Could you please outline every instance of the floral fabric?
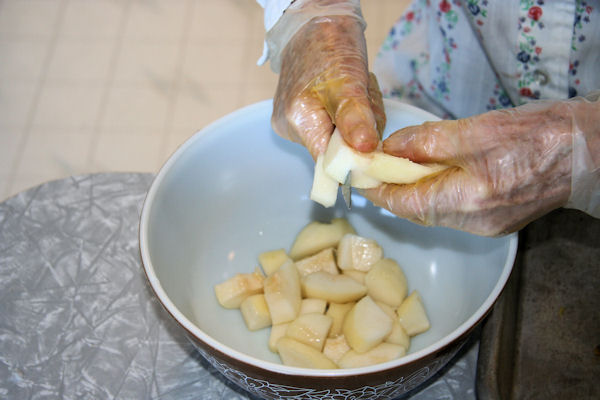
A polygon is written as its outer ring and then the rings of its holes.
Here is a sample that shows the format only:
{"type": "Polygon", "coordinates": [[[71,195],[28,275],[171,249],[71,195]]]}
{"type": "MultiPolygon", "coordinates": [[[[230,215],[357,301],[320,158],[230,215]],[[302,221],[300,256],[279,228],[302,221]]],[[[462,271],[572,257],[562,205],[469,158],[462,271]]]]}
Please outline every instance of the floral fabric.
{"type": "Polygon", "coordinates": [[[392,28],[377,56],[374,68],[384,95],[417,105],[445,118],[460,118],[491,110],[519,105],[535,99],[564,99],[600,89],[600,0],[574,0],[570,1],[548,0],[415,0],[392,28]]]}

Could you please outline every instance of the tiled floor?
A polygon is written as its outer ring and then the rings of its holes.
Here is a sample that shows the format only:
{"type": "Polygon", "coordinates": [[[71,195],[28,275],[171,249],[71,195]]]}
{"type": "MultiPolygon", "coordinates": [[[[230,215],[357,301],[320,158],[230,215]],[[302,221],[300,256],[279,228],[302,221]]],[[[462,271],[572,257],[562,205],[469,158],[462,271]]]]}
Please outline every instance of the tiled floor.
{"type": "MultiPolygon", "coordinates": [[[[257,68],[256,61],[261,53],[264,34],[261,9],[254,0],[0,0],[0,200],[45,181],[91,172],[128,171],[156,172],[177,145],[208,123],[238,108],[273,96],[278,77],[266,66],[257,68]]],[[[362,0],[362,9],[368,24],[366,34],[371,61],[391,25],[407,4],[407,0],[362,0]]]]}

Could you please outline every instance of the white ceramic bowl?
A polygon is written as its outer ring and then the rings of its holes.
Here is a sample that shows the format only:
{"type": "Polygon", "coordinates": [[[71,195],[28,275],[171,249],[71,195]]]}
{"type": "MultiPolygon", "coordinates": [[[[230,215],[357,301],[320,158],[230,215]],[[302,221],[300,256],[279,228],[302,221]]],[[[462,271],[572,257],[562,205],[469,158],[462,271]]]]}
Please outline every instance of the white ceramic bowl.
{"type": "MultiPolygon", "coordinates": [[[[361,197],[353,194],[353,209],[348,213],[340,197],[335,208],[326,209],[308,199],[312,181],[313,161],[304,147],[278,137],[270,128],[272,101],[265,101],[244,108],[217,121],[187,140],[166,162],[151,185],[141,216],[140,241],[143,264],[151,286],[163,305],[188,335],[202,355],[227,377],[248,391],[266,398],[284,398],[292,393],[297,398],[348,398],[360,399],[393,398],[412,389],[436,373],[458,350],[472,330],[490,310],[504,286],[512,269],[517,247],[517,234],[496,238],[485,238],[444,228],[426,228],[405,221],[369,204],[361,197]],[[419,289],[431,322],[429,331],[414,338],[407,356],[391,362],[357,369],[315,370],[283,366],[267,346],[268,330],[248,332],[239,311],[220,308],[212,287],[239,272],[251,272],[257,265],[257,255],[262,251],[290,247],[300,229],[312,220],[327,221],[334,217],[346,217],[361,235],[375,239],[382,245],[386,256],[396,259],[405,270],[410,290],[419,289]]],[[[402,127],[436,119],[433,115],[401,103],[386,101],[387,127],[384,136],[402,127]]]]}

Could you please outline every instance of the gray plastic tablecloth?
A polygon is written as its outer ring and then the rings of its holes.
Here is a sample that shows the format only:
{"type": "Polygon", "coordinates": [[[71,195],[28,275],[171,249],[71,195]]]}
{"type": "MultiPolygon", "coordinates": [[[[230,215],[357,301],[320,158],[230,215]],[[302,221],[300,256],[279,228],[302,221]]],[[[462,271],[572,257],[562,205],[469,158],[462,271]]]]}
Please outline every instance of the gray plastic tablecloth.
{"type": "MultiPolygon", "coordinates": [[[[23,192],[0,203],[0,398],[16,399],[75,398],[110,399],[255,399],[251,395],[231,384],[198,355],[182,332],[153,296],[144,275],[139,254],[138,222],[144,198],[153,178],[152,174],[110,173],[81,176],[50,182],[23,192]]],[[[475,374],[479,339],[475,335],[460,353],[433,379],[416,390],[410,399],[475,399],[475,374]]]]}

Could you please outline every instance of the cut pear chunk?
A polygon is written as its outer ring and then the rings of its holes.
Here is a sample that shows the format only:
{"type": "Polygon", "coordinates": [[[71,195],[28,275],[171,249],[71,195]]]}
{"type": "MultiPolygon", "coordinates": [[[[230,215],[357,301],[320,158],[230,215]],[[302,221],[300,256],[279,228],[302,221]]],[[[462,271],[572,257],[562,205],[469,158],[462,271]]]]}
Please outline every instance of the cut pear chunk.
{"type": "Polygon", "coordinates": [[[289,255],[293,260],[298,260],[314,254],[324,249],[331,247],[337,247],[340,240],[346,233],[355,233],[354,229],[346,219],[342,218],[337,218],[328,223],[323,223],[315,221],[310,223],[303,228],[297,236],[290,250],[289,255]]]}
{"type": "Polygon", "coordinates": [[[388,336],[384,338],[384,342],[395,344],[402,346],[407,352],[410,346],[411,339],[397,319],[393,320],[392,330],[388,336]]]}
{"type": "Polygon", "coordinates": [[[395,309],[388,305],[384,303],[376,301],[376,303],[393,321],[392,325],[392,329],[390,333],[383,341],[386,342],[403,346],[407,352],[410,347],[410,338],[408,335],[399,323],[395,309]]]}
{"type": "Polygon", "coordinates": [[[343,324],[343,333],[352,349],[359,353],[363,353],[371,349],[379,344],[389,335],[392,330],[393,321],[370,297],[366,296],[359,300],[355,305],[347,314],[343,324]]]}
{"type": "Polygon", "coordinates": [[[303,314],[315,313],[324,314],[327,306],[327,302],[323,299],[309,298],[304,298],[301,303],[301,307],[299,313],[300,315],[303,314]]]}
{"type": "Polygon", "coordinates": [[[296,266],[301,277],[302,278],[312,273],[319,271],[325,271],[334,274],[339,274],[334,254],[334,248],[331,247],[326,249],[322,250],[315,254],[296,261],[296,266]]]}
{"type": "Polygon", "coordinates": [[[383,257],[383,250],[375,240],[365,238],[355,234],[349,233],[343,236],[339,242],[337,249],[337,259],[338,267],[343,270],[350,270],[369,271],[372,265],[378,261],[383,257]]]}
{"type": "Polygon", "coordinates": [[[284,337],[288,327],[289,323],[281,323],[283,324],[272,325],[268,342],[268,346],[271,351],[275,353],[278,353],[277,347],[277,343],[280,338],[284,337]]]}
{"type": "Polygon", "coordinates": [[[277,345],[277,349],[284,365],[304,368],[325,369],[333,369],[338,368],[336,364],[328,358],[321,352],[310,346],[285,336],[278,340],[277,345]]]}
{"type": "Polygon", "coordinates": [[[401,357],[406,354],[405,348],[397,344],[387,343],[384,342],[365,352],[361,353],[354,350],[350,350],[343,355],[337,363],[340,368],[356,368],[368,366],[393,360],[401,357]]]}
{"type": "Polygon", "coordinates": [[[334,206],[337,200],[339,183],[325,172],[323,164],[324,164],[324,154],[320,154],[317,158],[315,165],[312,188],[310,194],[310,199],[326,207],[330,207],[334,206]]]}
{"type": "Polygon", "coordinates": [[[366,174],[382,182],[397,184],[406,184],[413,183],[423,178],[441,171],[448,167],[440,164],[422,164],[416,163],[406,158],[398,157],[381,152],[375,152],[370,159],[370,163],[365,170],[366,174]]]}
{"type": "Polygon", "coordinates": [[[275,250],[267,251],[259,254],[258,259],[261,266],[264,272],[268,276],[274,272],[282,265],[286,262],[290,260],[290,258],[286,253],[285,249],[277,249],[275,250]]]}
{"type": "Polygon", "coordinates": [[[352,278],[359,283],[364,285],[365,283],[365,277],[367,273],[368,272],[355,270],[349,269],[343,270],[343,274],[348,276],[352,278]]]}
{"type": "Polygon", "coordinates": [[[328,308],[325,314],[332,318],[333,322],[329,333],[329,337],[334,337],[342,335],[342,329],[344,320],[347,314],[354,306],[355,302],[350,302],[348,303],[330,303],[328,308]]]}
{"type": "Polygon", "coordinates": [[[360,284],[353,279],[343,274],[333,274],[323,271],[319,271],[306,276],[302,281],[302,291],[306,297],[323,299],[329,302],[344,303],[357,300],[364,296],[367,292],[366,286],[360,284]]]}
{"type": "Polygon", "coordinates": [[[253,331],[265,328],[271,325],[271,318],[265,298],[263,294],[256,294],[246,298],[240,305],[240,311],[249,330],[253,331]]]}
{"type": "Polygon", "coordinates": [[[324,344],[332,324],[332,318],[328,316],[318,313],[301,314],[288,325],[285,336],[289,337],[314,348],[320,351],[322,351],[324,344]]]}
{"type": "Polygon", "coordinates": [[[430,323],[423,304],[419,294],[417,291],[413,291],[402,303],[397,310],[398,320],[406,332],[411,337],[424,332],[430,328],[430,323]]]}
{"type": "Polygon", "coordinates": [[[407,280],[403,271],[399,265],[393,260],[388,258],[384,258],[375,263],[367,273],[365,277],[365,284],[368,290],[368,294],[373,300],[387,304],[395,308],[399,306],[406,296],[408,291],[407,280]]]}
{"type": "Polygon", "coordinates": [[[346,143],[337,127],[331,137],[324,156],[323,163],[323,167],[326,174],[339,183],[344,183],[349,172],[352,171],[353,173],[366,170],[370,163],[373,153],[362,153],[352,148],[346,143]]]}
{"type": "Polygon", "coordinates": [[[351,349],[343,335],[339,335],[335,337],[330,337],[326,339],[324,347],[322,353],[328,358],[333,361],[337,364],[344,354],[351,350],[351,349]]]}
{"type": "Polygon", "coordinates": [[[227,280],[214,286],[216,296],[219,303],[225,308],[232,309],[239,308],[243,300],[252,295],[261,293],[263,292],[264,278],[261,274],[255,272],[251,273],[239,273],[227,280]]]}
{"type": "Polygon", "coordinates": [[[293,262],[290,261],[285,263],[276,271],[265,279],[264,284],[264,293],[273,324],[279,324],[292,321],[296,318],[299,312],[302,298],[301,293],[300,277],[296,268],[293,262]]]}

